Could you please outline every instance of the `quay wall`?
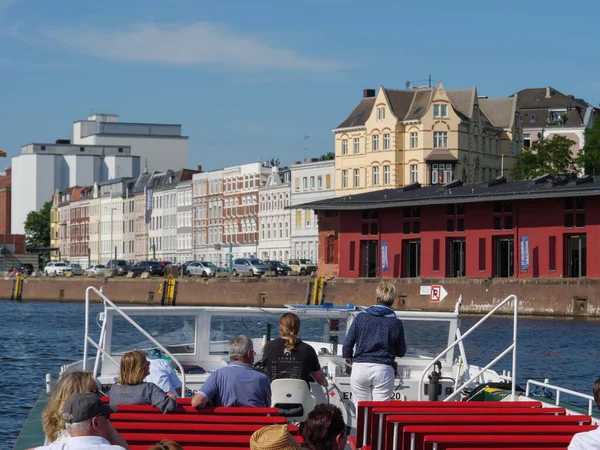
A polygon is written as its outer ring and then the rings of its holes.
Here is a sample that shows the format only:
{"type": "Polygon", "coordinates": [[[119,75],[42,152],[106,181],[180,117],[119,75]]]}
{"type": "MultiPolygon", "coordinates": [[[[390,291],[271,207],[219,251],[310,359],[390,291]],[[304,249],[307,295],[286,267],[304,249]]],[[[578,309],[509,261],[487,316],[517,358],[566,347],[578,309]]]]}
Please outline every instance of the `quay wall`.
{"type": "MultiPolygon", "coordinates": [[[[508,295],[515,294],[519,300],[519,312],[524,315],[600,317],[600,279],[493,279],[489,280],[469,279],[390,279],[396,286],[398,298],[394,306],[401,310],[453,311],[457,298],[462,295],[461,313],[483,314],[489,311],[508,295]],[[421,286],[442,286],[449,293],[444,300],[438,303],[431,303],[428,295],[421,295],[421,286]]],[[[307,304],[311,299],[314,280],[308,277],[238,278],[223,277],[211,279],[178,279],[176,306],[196,305],[241,306],[281,306],[285,304],[307,304]]],[[[107,297],[119,304],[160,305],[160,296],[158,291],[162,278],[142,279],[110,278],[63,278],[31,277],[24,280],[22,301],[49,301],[82,302],[85,297],[85,289],[89,286],[101,287],[107,297]]],[[[374,301],[378,279],[337,279],[326,280],[323,290],[323,301],[337,305],[352,303],[359,305],[371,305],[374,301]]],[[[0,300],[10,300],[14,279],[0,279],[0,300]]],[[[509,314],[511,309],[505,309],[505,313],[509,314]]]]}

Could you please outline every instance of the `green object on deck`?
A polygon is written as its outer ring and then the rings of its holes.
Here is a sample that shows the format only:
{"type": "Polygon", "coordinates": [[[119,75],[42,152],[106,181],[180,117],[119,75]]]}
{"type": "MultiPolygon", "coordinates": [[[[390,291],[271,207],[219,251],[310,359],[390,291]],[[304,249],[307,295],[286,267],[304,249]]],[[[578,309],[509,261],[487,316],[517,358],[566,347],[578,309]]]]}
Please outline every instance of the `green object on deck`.
{"type": "Polygon", "coordinates": [[[44,445],[45,437],[42,425],[42,411],[47,406],[48,394],[42,393],[38,398],[33,407],[28,417],[14,446],[13,450],[24,450],[44,445]]]}

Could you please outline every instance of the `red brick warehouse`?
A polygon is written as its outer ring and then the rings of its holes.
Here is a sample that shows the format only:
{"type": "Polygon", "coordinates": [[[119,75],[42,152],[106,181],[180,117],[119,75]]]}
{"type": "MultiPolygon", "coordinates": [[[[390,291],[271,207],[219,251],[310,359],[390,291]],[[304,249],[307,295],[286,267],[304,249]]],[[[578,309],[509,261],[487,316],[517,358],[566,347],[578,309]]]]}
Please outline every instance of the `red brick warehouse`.
{"type": "Polygon", "coordinates": [[[503,177],[485,183],[464,185],[459,180],[440,186],[421,187],[418,183],[399,188],[342,197],[306,204],[301,207],[317,210],[319,215],[319,271],[321,275],[349,278],[365,277],[424,278],[458,277],[477,278],[533,278],[600,277],[600,253],[586,250],[600,247],[600,180],[590,176],[577,179],[569,176],[544,176],[535,180],[507,182],[503,177]]]}

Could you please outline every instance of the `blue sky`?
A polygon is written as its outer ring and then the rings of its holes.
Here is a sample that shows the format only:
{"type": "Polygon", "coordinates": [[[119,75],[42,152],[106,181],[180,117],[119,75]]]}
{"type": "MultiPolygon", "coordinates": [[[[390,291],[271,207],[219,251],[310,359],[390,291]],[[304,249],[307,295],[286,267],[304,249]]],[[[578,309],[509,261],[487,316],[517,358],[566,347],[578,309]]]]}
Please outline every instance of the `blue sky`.
{"type": "Polygon", "coordinates": [[[507,96],[523,88],[550,85],[564,93],[581,97],[597,106],[600,100],[600,62],[597,57],[597,19],[600,15],[600,1],[582,0],[576,6],[554,0],[506,1],[502,2],[430,0],[425,2],[330,0],[264,1],[142,0],[87,2],[64,0],[0,0],[0,147],[11,156],[18,154],[21,145],[70,137],[71,124],[94,112],[118,113],[122,121],[181,123],[185,134],[190,136],[190,168],[200,164],[209,169],[276,157],[286,164],[334,150],[331,130],[345,118],[360,99],[363,88],[403,88],[407,80],[424,80],[430,74],[451,90],[476,85],[480,95],[507,96]]]}

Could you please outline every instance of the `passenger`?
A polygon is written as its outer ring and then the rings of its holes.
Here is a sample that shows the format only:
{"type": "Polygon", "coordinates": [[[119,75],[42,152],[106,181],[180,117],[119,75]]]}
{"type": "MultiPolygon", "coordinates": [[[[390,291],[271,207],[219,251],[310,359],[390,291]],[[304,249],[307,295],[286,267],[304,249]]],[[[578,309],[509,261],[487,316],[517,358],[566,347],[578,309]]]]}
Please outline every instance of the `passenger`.
{"type": "Polygon", "coordinates": [[[121,360],[120,367],[120,374],[118,383],[113,386],[110,391],[110,403],[115,405],[122,404],[149,404],[154,406],[163,413],[167,413],[174,412],[177,406],[175,394],[171,392],[165,392],[153,383],[149,383],[143,381],[150,373],[149,367],[150,365],[143,351],[136,350],[124,354],[121,360]]]}
{"type": "Polygon", "coordinates": [[[72,395],[67,401],[64,406],[64,419],[66,429],[71,436],[66,443],[55,443],[45,446],[37,447],[37,450],[86,450],[90,449],[101,450],[123,450],[130,447],[126,447],[119,445],[112,445],[109,439],[110,435],[109,420],[110,414],[116,412],[117,408],[103,403],[98,396],[90,393],[72,395]]]}
{"type": "Polygon", "coordinates": [[[291,379],[301,379],[307,382],[310,387],[310,382],[314,381],[327,388],[328,383],[319,362],[317,354],[313,347],[301,341],[299,337],[300,327],[300,320],[298,316],[292,313],[286,313],[280,317],[279,328],[281,338],[269,341],[265,346],[263,352],[263,360],[267,374],[271,380],[286,378],[291,379]]]}
{"type": "Polygon", "coordinates": [[[307,419],[303,424],[302,435],[304,442],[304,446],[309,450],[341,450],[345,449],[348,439],[347,430],[341,410],[336,406],[329,404],[322,404],[316,406],[314,410],[309,413],[307,419]]]}
{"type": "MultiPolygon", "coordinates": [[[[75,394],[91,393],[95,395],[100,395],[97,382],[89,372],[68,372],[62,376],[54,388],[47,405],[42,414],[42,421],[44,432],[49,443],[66,443],[71,437],[65,428],[65,422],[63,417],[65,404],[69,398],[75,394]]],[[[111,444],[120,446],[128,449],[129,445],[108,420],[107,427],[107,439],[111,444]]]]}
{"type": "Polygon", "coordinates": [[[176,442],[168,439],[164,439],[158,443],[151,446],[148,450],[184,450],[182,446],[176,442]]]}
{"type": "Polygon", "coordinates": [[[182,384],[174,369],[169,362],[163,359],[150,359],[150,374],[144,378],[144,382],[153,383],[163,390],[165,392],[171,392],[177,397],[181,397],[181,390],[182,384]]]}
{"type": "Polygon", "coordinates": [[[269,378],[263,373],[253,370],[254,355],[252,340],[246,336],[240,335],[229,342],[229,354],[231,362],[225,367],[216,370],[207,378],[200,391],[192,397],[191,406],[198,408],[203,408],[211,401],[215,406],[245,406],[266,407],[271,406],[271,394],[269,378]]]}
{"type": "MultiPolygon", "coordinates": [[[[600,427],[591,431],[578,433],[574,435],[572,440],[568,447],[568,450],[600,450],[600,427]]],[[[593,388],[593,396],[597,407],[600,408],[600,377],[595,382],[593,388]]]]}
{"type": "Polygon", "coordinates": [[[253,433],[250,439],[250,450],[299,450],[301,448],[297,440],[289,433],[288,426],[284,424],[272,425],[261,428],[253,433]]]}
{"type": "Polygon", "coordinates": [[[351,382],[351,389],[354,403],[358,408],[358,402],[371,400],[378,401],[390,401],[393,392],[396,367],[395,357],[401,357],[405,355],[406,351],[405,337],[402,323],[391,308],[396,294],[394,285],[382,280],[376,291],[377,304],[366,309],[355,317],[346,337],[343,347],[343,357],[348,359],[352,365],[351,382]]]}

